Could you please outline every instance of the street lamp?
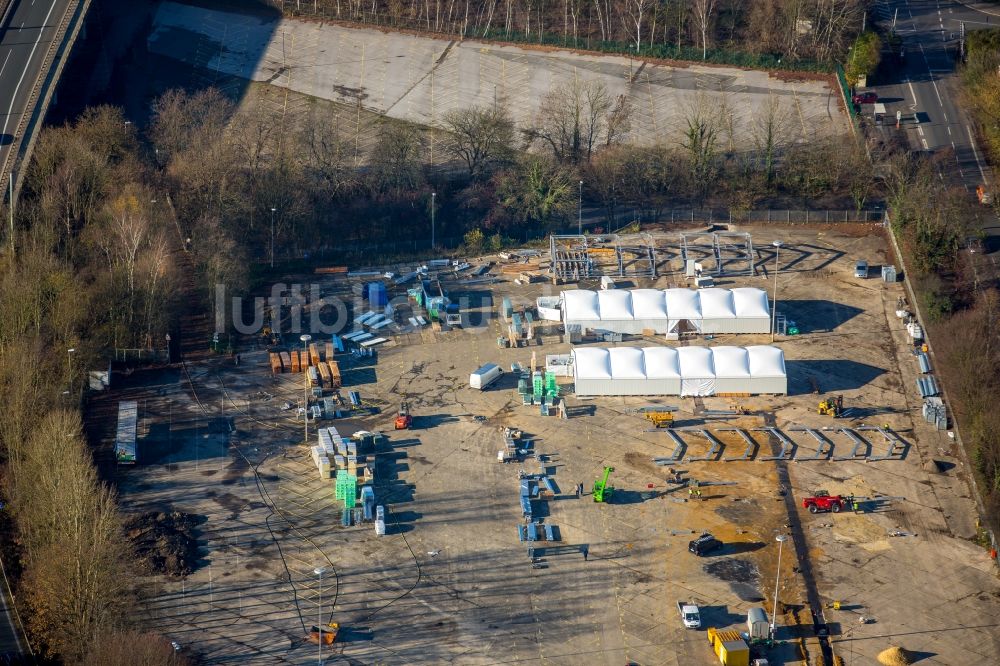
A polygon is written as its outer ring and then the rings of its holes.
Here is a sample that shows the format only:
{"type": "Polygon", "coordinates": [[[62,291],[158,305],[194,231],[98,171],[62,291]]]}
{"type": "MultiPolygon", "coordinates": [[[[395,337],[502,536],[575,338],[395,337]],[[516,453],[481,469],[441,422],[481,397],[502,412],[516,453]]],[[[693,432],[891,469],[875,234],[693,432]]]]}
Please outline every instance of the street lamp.
{"type": "Polygon", "coordinates": [[[782,241],[776,240],[771,243],[775,248],[776,252],[775,257],[775,276],[773,293],[772,298],[772,311],[771,334],[771,341],[774,342],[775,336],[775,326],[777,303],[777,291],[779,264],[778,262],[780,249],[783,245],[782,241]]]}
{"type": "Polygon", "coordinates": [[[273,270],[274,264],[274,228],[276,208],[271,206],[271,216],[270,239],[270,266],[273,270]]]}
{"type": "Polygon", "coordinates": [[[313,570],[317,575],[319,579],[318,613],[317,617],[318,621],[317,626],[318,659],[317,664],[322,665],[322,634],[323,630],[322,615],[322,576],[326,569],[323,567],[318,567],[313,570]]]}
{"type": "MultiPolygon", "coordinates": [[[[304,441],[307,446],[308,444],[308,411],[309,407],[308,392],[308,373],[304,368],[304,434],[305,436],[304,441]]],[[[304,334],[299,337],[303,344],[304,353],[308,358],[308,345],[312,335],[304,334]]]]}
{"type": "Polygon", "coordinates": [[[436,192],[432,192],[431,197],[432,198],[431,205],[431,211],[432,233],[432,249],[436,246],[435,239],[435,218],[436,196],[436,192]]]}
{"type": "Polygon", "coordinates": [[[583,180],[579,180],[578,205],[578,235],[582,235],[582,190],[583,180]]]}
{"type": "Polygon", "coordinates": [[[775,594],[774,594],[772,614],[771,633],[771,638],[773,641],[776,631],[776,623],[778,599],[778,589],[780,577],[780,568],[782,545],[787,540],[787,536],[783,534],[776,535],[776,540],[779,544],[778,563],[776,574],[775,594]]]}

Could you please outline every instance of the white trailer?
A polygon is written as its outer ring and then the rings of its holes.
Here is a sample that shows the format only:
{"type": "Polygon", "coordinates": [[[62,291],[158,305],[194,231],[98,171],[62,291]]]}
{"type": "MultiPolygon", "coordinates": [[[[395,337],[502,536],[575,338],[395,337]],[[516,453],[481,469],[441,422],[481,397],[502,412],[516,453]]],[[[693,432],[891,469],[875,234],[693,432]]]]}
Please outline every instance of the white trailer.
{"type": "Polygon", "coordinates": [[[490,363],[482,366],[472,373],[471,373],[469,382],[471,388],[484,390],[491,384],[500,378],[504,370],[495,364],[490,363]]]}

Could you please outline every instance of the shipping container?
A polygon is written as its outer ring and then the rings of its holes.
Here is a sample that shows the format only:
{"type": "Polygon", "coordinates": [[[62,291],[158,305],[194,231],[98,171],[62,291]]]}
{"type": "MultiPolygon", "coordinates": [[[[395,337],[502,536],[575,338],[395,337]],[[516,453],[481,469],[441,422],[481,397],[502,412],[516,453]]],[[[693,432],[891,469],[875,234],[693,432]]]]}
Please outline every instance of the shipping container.
{"type": "Polygon", "coordinates": [[[271,369],[273,374],[278,374],[282,373],[282,364],[281,359],[279,354],[272,351],[269,355],[269,360],[271,369]]]}
{"type": "Polygon", "coordinates": [[[300,361],[300,357],[297,351],[290,352],[291,358],[291,372],[296,373],[301,371],[300,361]]]}
{"type": "Polygon", "coordinates": [[[334,356],[334,346],[333,342],[326,342],[325,345],[325,356],[323,360],[328,361],[333,360],[334,356]]]}
{"type": "Polygon", "coordinates": [[[137,401],[121,401],[119,407],[118,420],[115,443],[116,459],[119,464],[135,464],[137,460],[137,445],[136,441],[137,425],[137,401]]]}
{"type": "Polygon", "coordinates": [[[279,355],[284,370],[291,372],[295,372],[292,369],[290,354],[287,352],[280,352],[279,355]]]}
{"type": "Polygon", "coordinates": [[[309,356],[311,361],[311,365],[314,366],[318,365],[320,361],[320,357],[318,345],[315,343],[311,343],[309,346],[309,356]]]}
{"type": "Polygon", "coordinates": [[[341,373],[337,361],[329,361],[327,362],[331,376],[331,388],[340,388],[342,385],[341,373]]]}

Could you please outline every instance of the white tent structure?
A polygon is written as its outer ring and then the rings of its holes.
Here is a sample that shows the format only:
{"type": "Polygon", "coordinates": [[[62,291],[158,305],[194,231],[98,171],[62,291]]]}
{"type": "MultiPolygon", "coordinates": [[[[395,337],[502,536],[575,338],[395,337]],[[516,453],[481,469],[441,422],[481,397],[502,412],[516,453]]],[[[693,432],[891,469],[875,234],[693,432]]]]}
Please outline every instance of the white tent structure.
{"type": "Polygon", "coordinates": [[[570,290],[562,292],[561,310],[564,324],[590,330],[638,335],[645,330],[652,330],[657,334],[691,331],[707,334],[742,333],[768,333],[770,329],[770,312],[766,291],[755,288],[740,288],[732,289],[710,288],[697,290],[685,289],[648,289],[592,291],[588,290],[570,290]]]}
{"type": "Polygon", "coordinates": [[[581,396],[661,395],[708,396],[719,394],[787,394],[787,376],[782,349],[769,346],[729,347],[659,347],[643,348],[621,347],[611,348],[577,347],[572,350],[575,393],[581,396]]]}

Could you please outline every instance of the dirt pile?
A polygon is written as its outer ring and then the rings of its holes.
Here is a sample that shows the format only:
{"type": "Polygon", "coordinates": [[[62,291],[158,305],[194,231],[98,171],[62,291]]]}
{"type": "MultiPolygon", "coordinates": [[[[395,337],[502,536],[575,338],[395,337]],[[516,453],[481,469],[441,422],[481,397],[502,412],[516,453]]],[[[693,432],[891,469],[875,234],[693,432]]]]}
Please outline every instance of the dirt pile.
{"type": "Polygon", "coordinates": [[[909,666],[914,663],[913,658],[909,652],[902,648],[894,646],[879,653],[877,657],[878,662],[884,666],[909,666]]]}
{"type": "Polygon", "coordinates": [[[124,528],[126,536],[132,543],[140,570],[147,574],[165,574],[171,576],[185,576],[194,571],[198,558],[198,549],[195,531],[200,520],[198,516],[179,512],[148,512],[128,517],[125,522],[124,528]]]}

